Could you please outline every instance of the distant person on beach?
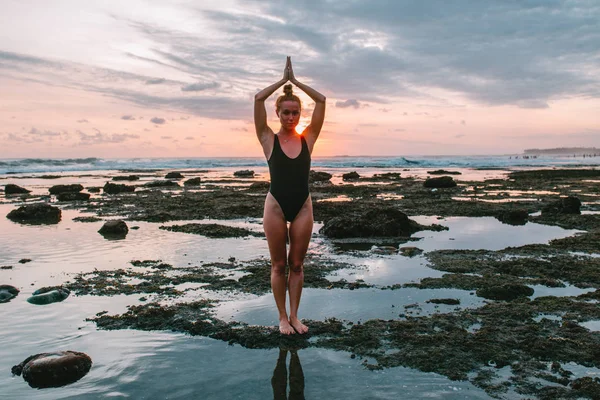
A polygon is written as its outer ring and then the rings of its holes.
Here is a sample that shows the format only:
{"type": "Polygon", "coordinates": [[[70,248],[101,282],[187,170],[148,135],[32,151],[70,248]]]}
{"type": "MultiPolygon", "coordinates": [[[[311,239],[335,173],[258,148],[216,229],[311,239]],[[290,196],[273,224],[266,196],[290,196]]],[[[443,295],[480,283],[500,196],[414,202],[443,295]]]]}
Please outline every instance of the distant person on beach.
{"type": "Polygon", "coordinates": [[[288,56],[282,79],[264,89],[255,95],[254,110],[254,118],[256,133],[268,162],[271,180],[270,188],[265,200],[263,224],[271,259],[271,284],[279,316],[279,329],[282,334],[307,333],[309,328],[300,321],[297,314],[301,297],[304,278],[303,264],[312,233],[313,223],[313,210],[308,184],[312,150],[321,130],[324,121],[326,97],[296,79],[292,67],[291,58],[288,56]],[[293,94],[293,83],[316,102],[310,123],[299,135],[295,129],[299,122],[301,111],[301,100],[293,94]],[[276,112],[281,126],[276,134],[268,125],[265,100],[288,81],[292,84],[285,85],[284,94],[276,99],[276,112]],[[286,265],[289,266],[287,289],[289,293],[290,311],[289,316],[286,309],[286,265]],[[289,238],[289,254],[286,244],[289,238]]]}

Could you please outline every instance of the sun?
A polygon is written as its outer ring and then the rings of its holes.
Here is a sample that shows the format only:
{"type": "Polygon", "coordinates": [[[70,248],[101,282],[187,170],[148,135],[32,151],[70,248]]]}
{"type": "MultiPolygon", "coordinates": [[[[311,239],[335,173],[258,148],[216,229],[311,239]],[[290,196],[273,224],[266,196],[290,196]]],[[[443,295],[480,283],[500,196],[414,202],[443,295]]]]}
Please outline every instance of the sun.
{"type": "Polygon", "coordinates": [[[295,128],[295,129],[298,134],[302,134],[302,133],[306,127],[307,127],[308,123],[304,121],[300,121],[296,127],[295,128]]]}

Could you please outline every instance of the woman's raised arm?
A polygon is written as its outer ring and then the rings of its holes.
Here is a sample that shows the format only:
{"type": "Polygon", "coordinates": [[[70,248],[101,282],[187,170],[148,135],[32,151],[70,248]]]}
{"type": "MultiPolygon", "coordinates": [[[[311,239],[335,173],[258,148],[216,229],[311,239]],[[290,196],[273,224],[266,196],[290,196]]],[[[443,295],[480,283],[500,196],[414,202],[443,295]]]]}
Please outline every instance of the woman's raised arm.
{"type": "Polygon", "coordinates": [[[256,134],[262,145],[269,137],[269,133],[274,134],[267,124],[267,114],[264,103],[265,100],[289,80],[289,73],[290,57],[287,57],[286,64],[284,69],[283,78],[279,81],[262,90],[255,95],[254,108],[254,119],[256,134]]]}
{"type": "Polygon", "coordinates": [[[294,75],[291,62],[291,58],[288,57],[288,76],[290,81],[308,95],[315,103],[315,107],[312,115],[310,124],[305,129],[303,133],[311,150],[311,151],[318,137],[324,122],[326,103],[326,97],[312,88],[298,81],[294,75]]]}

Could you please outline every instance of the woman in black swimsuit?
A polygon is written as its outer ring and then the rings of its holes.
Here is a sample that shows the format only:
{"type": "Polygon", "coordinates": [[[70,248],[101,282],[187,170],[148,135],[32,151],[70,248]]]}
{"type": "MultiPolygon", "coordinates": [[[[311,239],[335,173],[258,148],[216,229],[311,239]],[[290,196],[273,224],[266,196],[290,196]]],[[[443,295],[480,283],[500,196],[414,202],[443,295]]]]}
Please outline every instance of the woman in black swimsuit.
{"type": "Polygon", "coordinates": [[[313,209],[308,187],[308,180],[312,150],[322,128],[325,112],[325,96],[297,80],[294,75],[290,58],[288,56],[282,79],[276,83],[255,94],[254,117],[256,132],[268,162],[271,179],[271,185],[265,201],[263,224],[271,258],[271,284],[279,315],[279,329],[282,334],[305,333],[309,330],[299,319],[297,313],[301,296],[304,277],[303,272],[303,263],[312,233],[313,223],[313,209]],[[301,105],[300,99],[292,93],[292,84],[284,86],[284,94],[277,99],[276,110],[281,126],[276,135],[267,124],[267,115],[264,103],[269,96],[288,81],[295,85],[316,102],[310,123],[299,136],[295,129],[300,119],[301,105]],[[286,265],[290,267],[287,284],[290,300],[290,310],[289,317],[286,308],[286,265]],[[289,235],[289,254],[285,243],[289,235]]]}

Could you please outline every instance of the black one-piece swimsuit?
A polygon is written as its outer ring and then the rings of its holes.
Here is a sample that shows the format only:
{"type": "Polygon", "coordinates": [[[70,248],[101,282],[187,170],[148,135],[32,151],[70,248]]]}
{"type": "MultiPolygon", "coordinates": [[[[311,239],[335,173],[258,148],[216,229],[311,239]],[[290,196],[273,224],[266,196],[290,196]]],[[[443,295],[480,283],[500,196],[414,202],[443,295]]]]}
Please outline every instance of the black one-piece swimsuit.
{"type": "Polygon", "coordinates": [[[309,195],[309,184],[308,184],[311,161],[310,153],[305,139],[301,136],[302,149],[299,155],[295,158],[288,157],[283,151],[279,142],[278,135],[275,135],[273,151],[268,161],[269,169],[271,178],[271,182],[269,191],[279,204],[287,221],[292,222],[304,204],[309,195]]]}

